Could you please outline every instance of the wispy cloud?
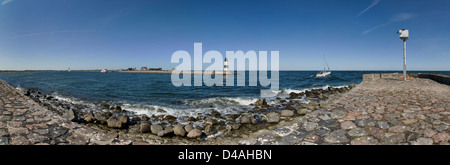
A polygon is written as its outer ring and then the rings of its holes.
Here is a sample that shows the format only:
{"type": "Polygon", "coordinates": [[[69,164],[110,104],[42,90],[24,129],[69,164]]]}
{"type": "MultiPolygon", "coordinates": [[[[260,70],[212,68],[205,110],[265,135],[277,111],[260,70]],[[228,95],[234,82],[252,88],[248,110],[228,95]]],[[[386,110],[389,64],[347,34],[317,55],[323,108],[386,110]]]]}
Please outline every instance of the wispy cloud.
{"type": "Polygon", "coordinates": [[[381,28],[390,24],[392,22],[388,22],[388,23],[381,24],[374,27],[370,29],[363,32],[362,34],[365,35],[377,29],[381,28]]]}
{"type": "Polygon", "coordinates": [[[363,14],[373,7],[377,5],[380,1],[381,0],[373,0],[369,6],[365,9],[359,13],[358,12],[357,17],[361,16],[363,14]]]}
{"type": "Polygon", "coordinates": [[[386,26],[393,23],[397,22],[406,21],[411,19],[417,16],[417,14],[409,13],[398,13],[400,14],[396,14],[390,18],[389,22],[384,23],[376,26],[361,33],[364,35],[365,35],[373,31],[386,26]]]}
{"type": "Polygon", "coordinates": [[[389,20],[392,22],[397,22],[409,20],[415,17],[418,14],[408,13],[400,13],[395,15],[389,20]]]}
{"type": "Polygon", "coordinates": [[[14,0],[3,0],[1,4],[1,5],[5,5],[13,1],[14,0]]]}
{"type": "Polygon", "coordinates": [[[6,40],[21,38],[28,37],[43,35],[57,34],[62,33],[77,33],[94,32],[98,32],[95,30],[65,30],[61,31],[57,31],[47,32],[31,33],[15,35],[3,38],[6,40]]]}

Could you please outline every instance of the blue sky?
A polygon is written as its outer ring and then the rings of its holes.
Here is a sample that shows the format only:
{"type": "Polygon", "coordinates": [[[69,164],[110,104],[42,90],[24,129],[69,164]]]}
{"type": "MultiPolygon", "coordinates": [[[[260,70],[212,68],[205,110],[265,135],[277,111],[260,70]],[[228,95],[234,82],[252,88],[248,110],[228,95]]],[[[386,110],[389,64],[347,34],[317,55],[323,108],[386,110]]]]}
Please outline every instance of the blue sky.
{"type": "Polygon", "coordinates": [[[274,1],[244,1],[194,0],[190,1],[108,0],[0,0],[0,70],[51,69],[99,69],[103,68],[114,69],[146,66],[170,69],[178,65],[170,63],[172,53],[178,50],[185,50],[193,54],[193,42],[203,42],[203,51],[218,50],[224,55],[226,50],[260,51],[264,50],[269,51],[276,50],[280,52],[280,70],[319,70],[323,67],[321,53],[323,52],[333,70],[402,70],[402,42],[397,36],[396,31],[403,28],[410,29],[410,38],[407,42],[407,54],[408,70],[450,70],[450,0],[344,0],[274,1]]]}

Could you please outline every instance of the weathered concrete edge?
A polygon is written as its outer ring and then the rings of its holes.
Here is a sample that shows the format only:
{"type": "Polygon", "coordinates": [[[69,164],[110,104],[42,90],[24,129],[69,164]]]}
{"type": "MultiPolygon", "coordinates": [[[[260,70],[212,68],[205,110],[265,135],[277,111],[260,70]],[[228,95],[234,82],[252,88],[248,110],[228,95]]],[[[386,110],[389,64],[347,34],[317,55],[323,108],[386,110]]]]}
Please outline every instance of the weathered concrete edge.
{"type": "MultiPolygon", "coordinates": [[[[423,78],[430,79],[439,83],[447,85],[450,85],[450,76],[438,74],[423,74],[420,73],[416,74],[408,74],[408,77],[419,78],[423,78]]],[[[398,73],[374,73],[370,74],[364,74],[363,77],[363,82],[366,81],[374,81],[378,79],[401,79],[402,74],[398,73]]]]}

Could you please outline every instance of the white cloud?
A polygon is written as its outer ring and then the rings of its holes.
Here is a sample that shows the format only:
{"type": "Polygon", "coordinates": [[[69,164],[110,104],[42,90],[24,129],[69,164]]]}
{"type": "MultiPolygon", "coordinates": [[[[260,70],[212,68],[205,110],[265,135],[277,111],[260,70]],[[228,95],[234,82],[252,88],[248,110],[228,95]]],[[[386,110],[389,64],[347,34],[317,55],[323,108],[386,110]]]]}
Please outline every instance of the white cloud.
{"type": "Polygon", "coordinates": [[[369,6],[365,9],[359,13],[357,14],[357,18],[358,17],[366,12],[373,7],[377,5],[380,1],[381,0],[373,0],[369,6]]]}
{"type": "Polygon", "coordinates": [[[14,0],[3,0],[3,3],[2,1],[1,5],[5,5],[13,1],[14,0]]]}
{"type": "Polygon", "coordinates": [[[381,24],[376,26],[375,27],[370,29],[363,32],[362,34],[365,35],[369,33],[370,33],[370,32],[385,26],[390,24],[392,22],[388,22],[388,23],[381,24]]]}
{"type": "Polygon", "coordinates": [[[391,22],[395,22],[404,21],[414,18],[416,15],[417,14],[407,13],[401,13],[394,15],[390,20],[391,22]]]}

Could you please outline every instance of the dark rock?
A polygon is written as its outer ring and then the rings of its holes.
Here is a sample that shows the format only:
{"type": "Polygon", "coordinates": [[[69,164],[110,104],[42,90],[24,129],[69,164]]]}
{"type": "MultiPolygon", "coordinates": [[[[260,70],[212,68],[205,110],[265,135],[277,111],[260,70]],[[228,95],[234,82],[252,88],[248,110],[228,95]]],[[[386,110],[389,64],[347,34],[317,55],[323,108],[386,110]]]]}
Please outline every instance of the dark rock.
{"type": "Polygon", "coordinates": [[[157,112],[160,113],[166,113],[168,112],[162,109],[157,109],[157,112]]]}
{"type": "Polygon", "coordinates": [[[161,131],[163,131],[163,127],[162,126],[157,124],[153,124],[152,126],[151,124],[151,132],[156,135],[161,131]]]}
{"type": "Polygon", "coordinates": [[[112,106],[111,105],[110,110],[114,110],[115,112],[120,113],[123,111],[121,107],[122,106],[112,106]]]}
{"type": "Polygon", "coordinates": [[[217,133],[217,131],[215,127],[210,125],[207,125],[205,128],[205,134],[208,135],[212,135],[217,133]]]}
{"type": "Polygon", "coordinates": [[[197,121],[196,118],[195,118],[191,116],[187,118],[186,121],[193,122],[197,121]]]}
{"type": "Polygon", "coordinates": [[[230,118],[234,120],[241,116],[240,114],[234,114],[230,115],[230,118]]]}
{"type": "Polygon", "coordinates": [[[51,96],[46,96],[45,99],[47,100],[51,100],[55,97],[51,96]]]}
{"type": "Polygon", "coordinates": [[[123,115],[119,117],[118,120],[124,124],[126,125],[130,123],[129,117],[127,115],[123,115]]]}
{"type": "Polygon", "coordinates": [[[205,117],[201,115],[198,115],[196,118],[197,121],[200,121],[205,119],[205,117]]]}
{"type": "Polygon", "coordinates": [[[226,125],[226,129],[229,131],[234,130],[238,130],[240,128],[241,124],[237,123],[229,123],[226,125]]]}
{"type": "Polygon", "coordinates": [[[172,136],[171,135],[175,132],[171,129],[165,129],[167,130],[159,131],[157,135],[160,137],[172,136]]]}
{"type": "Polygon", "coordinates": [[[0,137],[0,145],[8,145],[9,143],[8,137],[0,137]]]}
{"type": "Polygon", "coordinates": [[[204,124],[207,125],[217,125],[218,123],[219,122],[215,119],[209,119],[205,121],[204,124]]]}
{"type": "Polygon", "coordinates": [[[219,112],[213,109],[211,111],[211,115],[216,117],[220,117],[222,114],[219,112]]]}
{"type": "Polygon", "coordinates": [[[320,126],[327,127],[336,127],[338,124],[337,120],[323,120],[318,123],[320,126]]]}
{"type": "Polygon", "coordinates": [[[86,114],[84,118],[85,121],[89,123],[90,123],[94,122],[95,118],[92,112],[90,112],[86,114]]]}
{"type": "Polygon", "coordinates": [[[251,123],[251,119],[246,115],[244,115],[240,117],[240,123],[243,124],[250,124],[251,123]]]}
{"type": "Polygon", "coordinates": [[[350,89],[355,87],[356,86],[353,82],[352,84],[349,84],[348,86],[350,89]]]}
{"type": "Polygon", "coordinates": [[[100,106],[101,109],[110,109],[110,105],[105,103],[102,103],[100,106]]]}
{"type": "Polygon", "coordinates": [[[30,90],[27,90],[26,94],[25,92],[25,96],[30,96],[31,94],[30,90]]]}
{"type": "Polygon", "coordinates": [[[103,124],[107,122],[106,121],[112,116],[112,113],[108,112],[103,112],[105,113],[96,113],[95,115],[95,119],[99,122],[103,124]]]}
{"type": "Polygon", "coordinates": [[[131,121],[137,122],[141,121],[141,118],[137,116],[133,116],[135,117],[131,118],[131,121]]]}
{"type": "Polygon", "coordinates": [[[263,106],[268,106],[266,99],[261,100],[261,99],[258,98],[256,102],[253,104],[256,106],[260,106],[265,107],[263,106]]]}
{"type": "Polygon", "coordinates": [[[72,109],[69,109],[69,110],[65,112],[62,116],[63,117],[71,121],[76,121],[78,120],[78,116],[76,112],[72,109]]]}
{"type": "Polygon", "coordinates": [[[141,123],[139,128],[140,132],[144,133],[148,133],[151,132],[151,127],[150,129],[151,125],[152,124],[146,123],[141,123]]]}
{"type": "Polygon", "coordinates": [[[147,121],[151,119],[145,114],[143,114],[141,118],[142,118],[143,121],[147,121]]]}
{"type": "Polygon", "coordinates": [[[329,135],[330,129],[329,129],[325,127],[322,127],[316,130],[315,131],[314,133],[319,136],[322,137],[329,135]]]}
{"type": "Polygon", "coordinates": [[[118,129],[124,128],[124,123],[123,123],[115,118],[116,117],[110,117],[107,121],[107,123],[108,127],[113,128],[120,128],[118,129]]]}
{"type": "Polygon", "coordinates": [[[57,127],[53,127],[49,129],[49,132],[52,138],[54,139],[60,137],[64,135],[68,132],[68,129],[66,128],[57,127]]]}
{"type": "Polygon", "coordinates": [[[164,118],[164,120],[170,121],[174,121],[178,118],[177,117],[170,115],[166,115],[164,118]]]}
{"type": "Polygon", "coordinates": [[[182,125],[177,125],[172,129],[174,130],[174,134],[178,136],[184,137],[185,136],[187,132],[186,131],[183,127],[182,125]]]}

